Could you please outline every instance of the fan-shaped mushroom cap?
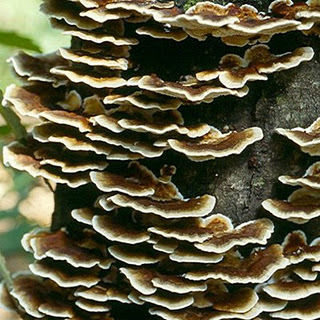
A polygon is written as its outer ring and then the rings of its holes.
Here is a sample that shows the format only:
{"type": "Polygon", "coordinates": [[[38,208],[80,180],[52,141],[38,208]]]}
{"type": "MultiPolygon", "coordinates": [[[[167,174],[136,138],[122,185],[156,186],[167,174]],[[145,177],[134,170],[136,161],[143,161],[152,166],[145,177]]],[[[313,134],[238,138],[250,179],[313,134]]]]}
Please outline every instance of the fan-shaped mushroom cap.
{"type": "Polygon", "coordinates": [[[86,41],[91,42],[94,44],[101,44],[105,43],[114,45],[115,46],[129,46],[136,45],[140,42],[136,39],[132,38],[126,38],[122,36],[124,32],[124,26],[122,21],[112,21],[104,25],[104,32],[94,30],[94,31],[81,30],[54,18],[50,19],[52,25],[54,28],[62,30],[63,34],[72,36],[80,39],[86,41]]]}
{"type": "Polygon", "coordinates": [[[282,249],[280,245],[271,245],[270,247],[253,252],[249,257],[242,259],[239,257],[234,256],[224,260],[219,263],[208,267],[200,268],[198,270],[192,271],[186,273],[186,278],[192,280],[220,279],[232,283],[262,283],[269,279],[275,271],[285,268],[290,262],[282,255],[282,249]]]}
{"type": "Polygon", "coordinates": [[[306,298],[296,301],[289,302],[286,308],[280,311],[270,314],[271,317],[283,319],[295,319],[310,320],[314,320],[319,319],[320,313],[320,294],[316,294],[306,298]]]}
{"type": "Polygon", "coordinates": [[[133,223],[128,223],[128,222],[124,225],[121,217],[113,217],[110,215],[106,215],[102,216],[94,216],[92,221],[93,229],[99,233],[109,240],[112,241],[129,244],[136,244],[146,242],[151,236],[145,231],[141,230],[141,228],[133,223]]]}
{"type": "Polygon", "coordinates": [[[139,266],[149,264],[154,264],[160,262],[164,257],[164,255],[153,250],[149,246],[138,244],[140,245],[114,245],[108,248],[109,253],[116,259],[120,261],[124,262],[130,265],[134,265],[139,266]]]}
{"type": "MultiPolygon", "coordinates": [[[[169,138],[168,143],[171,148],[188,156],[191,160],[198,158],[200,162],[202,156],[206,160],[228,156],[232,154],[240,154],[246,147],[263,138],[263,133],[261,129],[256,127],[253,127],[237,133],[236,131],[223,134],[218,130],[213,128],[208,134],[196,139],[181,139],[177,140],[169,138]]],[[[162,143],[157,143],[156,141],[155,146],[162,146],[162,143]]]]}
{"type": "Polygon", "coordinates": [[[55,295],[59,294],[63,296],[62,292],[57,291],[51,283],[46,283],[41,279],[28,273],[14,274],[13,287],[10,293],[18,302],[22,309],[29,315],[36,318],[42,318],[46,315],[51,316],[65,317],[69,318],[73,316],[74,312],[70,303],[65,300],[55,301],[55,295]]]}
{"type": "Polygon", "coordinates": [[[104,67],[114,70],[127,70],[129,66],[129,63],[127,59],[123,58],[106,57],[101,53],[94,54],[83,50],[68,49],[60,48],[58,53],[65,59],[77,63],[81,63],[85,64],[89,66],[104,67]]]}
{"type": "Polygon", "coordinates": [[[42,3],[41,7],[41,11],[48,16],[52,18],[55,18],[59,20],[63,19],[67,24],[75,26],[81,29],[92,30],[100,27],[101,25],[95,21],[85,17],[80,16],[81,9],[77,6],[73,5],[70,1],[47,0],[42,3]]]}
{"type": "Polygon", "coordinates": [[[219,254],[213,253],[209,253],[201,251],[191,246],[183,246],[181,245],[176,248],[169,256],[170,260],[180,263],[196,263],[209,264],[216,263],[220,262],[223,258],[223,256],[219,254]]]}
{"type": "Polygon", "coordinates": [[[57,283],[60,287],[65,288],[70,288],[80,286],[91,287],[97,284],[100,280],[97,274],[93,271],[89,269],[72,268],[65,265],[58,264],[57,262],[53,263],[51,261],[47,261],[38,261],[30,265],[29,267],[32,273],[40,277],[47,278],[57,283]]]}
{"type": "Polygon", "coordinates": [[[284,308],[285,303],[281,302],[282,303],[275,302],[271,305],[266,303],[263,301],[259,301],[254,307],[247,312],[243,313],[238,313],[218,311],[214,311],[206,309],[189,308],[182,310],[174,311],[170,311],[166,309],[162,308],[153,308],[149,310],[150,314],[153,315],[158,316],[164,319],[183,320],[204,320],[202,319],[211,320],[234,319],[254,319],[263,312],[274,311],[273,309],[280,310],[284,308]],[[271,308],[271,310],[268,309],[271,308]]]}
{"type": "Polygon", "coordinates": [[[86,137],[93,141],[97,141],[109,144],[117,147],[121,147],[135,153],[135,152],[139,153],[145,157],[154,158],[152,157],[157,157],[161,156],[166,148],[162,147],[154,146],[152,140],[146,139],[141,134],[128,132],[120,133],[116,134],[112,132],[108,132],[105,130],[97,130],[86,134],[86,137]]]}
{"type": "MultiPolygon", "coordinates": [[[[212,291],[205,292],[200,294],[203,306],[207,306],[216,310],[219,311],[238,313],[245,313],[252,309],[256,304],[258,302],[259,298],[257,294],[253,289],[249,288],[241,288],[231,293],[229,292],[216,292],[212,291]]],[[[197,297],[195,297],[195,301],[197,302],[197,297]]]]}
{"type": "Polygon", "coordinates": [[[90,208],[81,208],[79,209],[75,209],[71,211],[71,216],[77,221],[84,224],[92,226],[92,220],[95,215],[95,211],[90,208]]]}
{"type": "Polygon", "coordinates": [[[113,10],[109,10],[105,8],[101,7],[100,8],[96,8],[80,12],[80,16],[85,17],[87,17],[95,21],[100,23],[104,23],[108,21],[122,19],[131,17],[131,13],[125,10],[117,9],[113,10]]]}
{"type": "Polygon", "coordinates": [[[151,270],[143,268],[136,269],[132,268],[120,268],[121,274],[122,272],[129,281],[132,287],[141,293],[145,295],[149,295],[154,294],[157,290],[157,289],[153,284],[151,281],[154,276],[155,272],[151,270]]]}
{"type": "Polygon", "coordinates": [[[241,88],[245,85],[247,81],[262,80],[267,80],[267,74],[292,68],[298,65],[303,61],[307,61],[311,60],[314,54],[313,50],[309,47],[296,49],[292,53],[288,53],[280,55],[274,55],[270,52],[270,48],[265,45],[257,45],[252,47],[245,52],[244,58],[233,54],[226,54],[220,61],[219,68],[214,70],[197,72],[196,76],[199,81],[209,81],[218,78],[221,83],[228,88],[241,88]]]}
{"type": "Polygon", "coordinates": [[[77,300],[76,299],[75,305],[81,309],[86,311],[95,313],[96,312],[106,312],[110,311],[111,307],[105,303],[104,303],[88,300],[81,298],[77,300]]]}
{"type": "Polygon", "coordinates": [[[320,281],[296,281],[289,279],[286,282],[285,278],[284,280],[273,283],[268,284],[262,288],[269,295],[276,298],[292,301],[290,300],[297,300],[305,298],[311,295],[320,293],[320,281]]]}
{"type": "Polygon", "coordinates": [[[8,60],[12,65],[14,70],[18,76],[25,78],[29,81],[37,81],[51,83],[55,86],[59,86],[65,84],[65,80],[62,80],[58,77],[50,73],[50,69],[55,66],[63,66],[67,65],[66,60],[62,59],[56,52],[44,55],[31,56],[23,52],[20,52],[8,60]]]}
{"type": "Polygon", "coordinates": [[[209,216],[208,218],[196,218],[190,221],[181,221],[168,226],[165,225],[161,226],[157,226],[151,227],[147,230],[162,237],[175,239],[181,241],[185,241],[193,243],[201,243],[209,239],[216,233],[221,233],[230,231],[233,228],[231,220],[227,217],[223,215],[219,214],[209,216]]]}
{"type": "Polygon", "coordinates": [[[143,76],[138,82],[138,87],[142,89],[168,96],[187,100],[191,102],[200,102],[200,101],[208,103],[213,101],[213,99],[219,96],[230,95],[234,95],[238,97],[244,97],[248,92],[248,88],[246,87],[236,90],[226,88],[208,84],[202,84],[195,80],[195,79],[184,82],[167,82],[162,80],[155,75],[150,76],[143,76]]]}
{"type": "Polygon", "coordinates": [[[201,137],[210,131],[211,127],[206,124],[201,124],[190,126],[183,126],[184,120],[180,112],[174,110],[160,111],[153,109],[146,110],[125,104],[117,108],[114,108],[96,116],[90,118],[90,122],[94,125],[98,125],[102,127],[117,133],[123,132],[125,130],[129,130],[137,132],[150,133],[156,135],[162,135],[168,133],[177,133],[181,135],[185,135],[191,138],[201,137]]]}
{"type": "Polygon", "coordinates": [[[139,108],[146,109],[158,109],[163,111],[168,110],[176,110],[181,106],[183,102],[179,99],[166,96],[147,91],[137,91],[132,94],[128,95],[109,95],[105,97],[104,102],[106,104],[131,104],[139,108]]]}
{"type": "Polygon", "coordinates": [[[201,292],[206,290],[207,289],[207,285],[203,282],[196,282],[192,281],[176,276],[169,275],[169,276],[158,273],[155,273],[155,275],[152,279],[151,281],[154,287],[167,291],[179,294],[185,294],[193,292],[201,292]]]}
{"type": "Polygon", "coordinates": [[[298,186],[306,187],[314,189],[320,189],[320,162],[316,162],[309,167],[305,173],[303,177],[299,178],[300,177],[284,176],[280,176],[279,179],[282,183],[294,186],[300,185],[298,186]]]}
{"type": "Polygon", "coordinates": [[[114,301],[116,301],[128,304],[132,302],[128,299],[128,294],[125,290],[121,289],[116,286],[112,285],[99,285],[89,288],[90,289],[84,288],[80,288],[76,290],[75,295],[76,297],[80,297],[86,299],[99,302],[114,301]]]}
{"type": "Polygon", "coordinates": [[[63,124],[71,126],[78,128],[80,132],[90,131],[90,122],[84,116],[73,113],[68,111],[60,110],[53,110],[43,104],[42,104],[40,96],[25,89],[17,86],[13,84],[7,87],[4,97],[5,102],[8,102],[14,106],[15,108],[21,115],[34,117],[40,119],[45,119],[53,122],[59,124],[63,124]]]}
{"type": "Polygon", "coordinates": [[[147,296],[140,295],[139,298],[140,299],[151,304],[159,306],[164,307],[169,310],[178,310],[186,308],[192,305],[194,301],[194,298],[190,295],[181,295],[173,293],[161,291],[157,291],[157,292],[151,295],[147,296]]]}
{"type": "Polygon", "coordinates": [[[269,199],[262,202],[263,208],[275,216],[282,219],[287,219],[296,223],[302,224],[307,222],[312,219],[318,217],[320,214],[320,197],[319,192],[304,188],[302,188],[295,191],[289,196],[288,201],[269,199]]]}
{"type": "Polygon", "coordinates": [[[115,76],[105,77],[96,77],[93,75],[89,75],[86,73],[82,73],[78,71],[60,67],[55,67],[50,70],[52,74],[61,76],[65,77],[69,80],[74,83],[83,83],[93,88],[99,88],[97,89],[106,88],[117,88],[125,86],[128,82],[126,80],[120,77],[115,76]]]}
{"type": "Polygon", "coordinates": [[[320,238],[314,239],[308,246],[306,236],[304,232],[300,230],[292,232],[288,234],[282,244],[283,248],[283,253],[286,258],[289,259],[292,264],[296,264],[301,262],[307,260],[318,262],[320,261],[320,238]]]}
{"type": "Polygon", "coordinates": [[[250,243],[262,244],[266,244],[268,239],[270,238],[274,228],[273,224],[270,220],[266,219],[260,219],[247,222],[240,225],[233,229],[215,233],[209,239],[202,243],[196,244],[195,243],[195,247],[203,251],[210,252],[222,253],[227,251],[235,246],[242,246],[246,245],[250,243]]]}
{"type": "Polygon", "coordinates": [[[33,128],[32,133],[33,137],[38,141],[43,142],[51,142],[63,144],[68,150],[75,151],[89,151],[93,152],[97,154],[102,154],[107,155],[107,159],[118,160],[134,160],[142,158],[142,155],[137,153],[133,153],[128,150],[99,141],[93,141],[78,133],[78,131],[70,127],[55,124],[51,123],[44,123],[33,128]]]}
{"type": "Polygon", "coordinates": [[[189,217],[200,217],[205,216],[212,212],[216,201],[214,197],[209,195],[203,195],[205,196],[184,200],[178,200],[158,201],[143,197],[139,198],[136,198],[125,195],[118,194],[113,196],[101,196],[99,203],[104,209],[109,210],[114,206],[119,207],[128,207],[143,213],[151,213],[167,219],[189,217]]]}
{"type": "Polygon", "coordinates": [[[132,196],[137,196],[141,197],[152,196],[153,199],[167,200],[176,199],[182,199],[182,196],[176,186],[171,181],[164,183],[158,178],[147,168],[137,162],[132,162],[128,165],[128,169],[124,175],[120,174],[115,174],[107,172],[91,172],[90,175],[92,182],[101,190],[105,192],[120,192],[132,196]]]}
{"type": "Polygon", "coordinates": [[[310,125],[310,126],[305,129],[300,127],[295,128],[291,129],[284,129],[280,128],[276,129],[277,133],[281,134],[300,146],[302,151],[310,154],[311,155],[320,155],[320,146],[319,148],[320,142],[320,118],[319,118],[310,125]]]}
{"type": "Polygon", "coordinates": [[[83,172],[67,173],[63,172],[60,168],[47,165],[41,165],[42,160],[37,160],[31,149],[17,142],[13,142],[9,145],[4,147],[3,150],[4,164],[9,165],[18,170],[26,171],[34,177],[42,177],[53,181],[57,183],[67,184],[69,187],[75,188],[88,183],[90,180],[88,172],[83,172]]]}
{"type": "Polygon", "coordinates": [[[34,255],[37,260],[41,260],[47,258],[52,258],[53,260],[64,261],[75,267],[91,268],[92,267],[99,264],[102,260],[102,255],[95,253],[88,248],[78,245],[76,241],[70,238],[65,231],[60,231],[54,232],[42,231],[41,230],[25,234],[22,240],[25,250],[33,252],[34,255]]]}
{"type": "Polygon", "coordinates": [[[144,26],[137,29],[136,32],[139,35],[143,35],[150,36],[154,38],[165,39],[171,39],[179,42],[185,40],[188,36],[188,34],[180,28],[167,28],[164,26],[160,25],[156,25],[144,26]]]}

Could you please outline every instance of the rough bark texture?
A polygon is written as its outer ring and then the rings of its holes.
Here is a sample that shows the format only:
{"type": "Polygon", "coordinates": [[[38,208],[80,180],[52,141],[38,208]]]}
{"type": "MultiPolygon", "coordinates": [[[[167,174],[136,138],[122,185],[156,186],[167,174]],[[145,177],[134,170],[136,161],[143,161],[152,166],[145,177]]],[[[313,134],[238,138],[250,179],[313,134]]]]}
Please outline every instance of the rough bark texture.
{"type": "MultiPolygon", "coordinates": [[[[230,217],[237,224],[267,214],[261,210],[261,202],[269,197],[285,199],[295,188],[282,185],[278,180],[278,176],[286,174],[303,174],[308,166],[319,159],[304,154],[295,144],[273,132],[275,128],[292,128],[297,126],[304,127],[308,126],[320,116],[320,101],[319,97],[320,81],[319,57],[320,42],[318,37],[306,37],[299,33],[291,33],[277,36],[268,44],[275,53],[282,53],[303,46],[312,46],[315,52],[315,57],[311,62],[307,62],[292,70],[280,72],[269,76],[269,81],[249,83],[250,93],[244,98],[225,97],[216,99],[212,104],[181,108],[187,123],[205,122],[223,131],[233,129],[239,130],[253,126],[260,126],[264,133],[264,139],[247,148],[242,154],[205,162],[190,162],[186,157],[170,151],[159,159],[142,161],[157,170],[165,163],[176,165],[178,170],[174,180],[186,197],[207,193],[215,195],[217,199],[216,213],[222,213],[230,217]]],[[[190,41],[190,56],[184,52],[182,61],[178,46],[171,48],[162,45],[160,40],[155,41],[155,48],[139,46],[140,51],[132,54],[141,59],[142,54],[146,70],[156,72],[165,77],[165,69],[163,65],[174,68],[187,68],[196,69],[197,60],[203,59],[203,55],[199,58],[196,53],[206,51],[208,62],[217,61],[225,53],[237,53],[243,55],[246,48],[229,48],[216,39],[211,39],[205,42],[190,41]],[[153,52],[157,52],[161,60],[155,64],[153,52]],[[168,56],[172,61],[165,61],[168,56]]],[[[83,196],[89,201],[95,197],[88,188],[81,188],[70,193],[67,199],[58,195],[53,228],[69,223],[69,206],[83,206],[83,196]],[[65,203],[61,204],[59,199],[64,199],[65,203]]],[[[307,231],[311,238],[319,235],[320,227],[314,220],[310,223],[299,227],[278,220],[275,240],[281,241],[288,231],[299,228],[307,231]]],[[[270,1],[254,1],[254,5],[259,9],[266,12],[270,1]]],[[[56,192],[68,194],[68,188],[60,186],[56,192]]],[[[239,5],[249,1],[237,1],[239,5]]]]}

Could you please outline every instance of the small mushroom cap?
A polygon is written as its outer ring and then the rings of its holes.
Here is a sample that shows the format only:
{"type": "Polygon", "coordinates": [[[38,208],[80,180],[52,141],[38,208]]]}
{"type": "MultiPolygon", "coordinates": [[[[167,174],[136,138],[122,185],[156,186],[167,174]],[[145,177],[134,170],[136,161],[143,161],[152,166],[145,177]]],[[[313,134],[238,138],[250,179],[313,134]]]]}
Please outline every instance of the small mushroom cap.
{"type": "Polygon", "coordinates": [[[312,267],[301,264],[302,265],[299,265],[295,266],[293,270],[294,274],[298,275],[302,280],[307,281],[313,281],[317,279],[318,274],[316,270],[314,270],[314,264],[312,267]]]}
{"type": "Polygon", "coordinates": [[[320,239],[318,238],[314,239],[308,246],[306,236],[304,232],[300,230],[296,230],[288,234],[284,240],[282,244],[283,248],[283,253],[286,258],[289,259],[292,264],[296,264],[301,262],[307,260],[318,262],[320,261],[320,239]]]}
{"type": "Polygon", "coordinates": [[[276,129],[277,133],[281,134],[300,146],[302,149],[302,151],[310,153],[312,155],[316,155],[319,151],[318,145],[320,144],[319,128],[320,124],[320,118],[316,119],[310,126],[304,129],[299,127],[291,129],[286,129],[280,128],[276,129]]]}
{"type": "Polygon", "coordinates": [[[76,290],[75,295],[76,297],[80,297],[86,299],[99,302],[116,301],[128,304],[132,302],[128,299],[128,295],[125,290],[121,289],[116,286],[112,285],[99,285],[89,288],[90,289],[84,288],[80,288],[76,290]]]}
{"type": "Polygon", "coordinates": [[[280,176],[279,179],[282,183],[294,186],[300,185],[298,186],[306,187],[314,189],[320,189],[320,173],[319,175],[320,169],[320,162],[316,162],[309,167],[303,177],[299,178],[298,177],[284,176],[280,176]]]}
{"type": "Polygon", "coordinates": [[[79,209],[75,209],[71,211],[71,214],[72,218],[81,223],[92,226],[92,220],[95,215],[95,211],[90,208],[81,208],[79,209]]]}
{"type": "Polygon", "coordinates": [[[100,23],[104,23],[108,21],[117,20],[131,17],[131,13],[126,11],[126,10],[117,9],[113,10],[109,10],[102,7],[98,8],[96,8],[80,12],[80,16],[85,17],[87,17],[95,21],[100,23]]]}
{"type": "Polygon", "coordinates": [[[138,244],[140,245],[114,245],[108,248],[109,253],[116,259],[120,261],[124,262],[130,265],[134,265],[138,266],[150,264],[154,264],[159,262],[164,258],[163,254],[157,252],[152,250],[149,246],[138,244]]]}
{"type": "Polygon", "coordinates": [[[282,253],[282,249],[280,245],[272,245],[264,249],[258,251],[254,251],[250,256],[244,259],[240,259],[239,257],[232,257],[224,260],[212,266],[202,268],[195,271],[186,272],[186,278],[195,281],[211,279],[219,279],[233,283],[262,283],[269,279],[275,271],[285,268],[290,262],[286,259],[285,259],[282,253]]]}
{"type": "Polygon", "coordinates": [[[154,276],[155,272],[151,270],[143,268],[136,269],[132,268],[120,268],[120,270],[129,281],[132,287],[143,294],[144,295],[150,295],[154,294],[157,290],[157,288],[153,285],[151,281],[154,276]]]}
{"type": "Polygon", "coordinates": [[[162,217],[168,219],[187,217],[198,217],[205,216],[212,212],[216,201],[214,197],[209,195],[205,195],[201,197],[185,200],[180,200],[158,201],[147,198],[136,198],[125,195],[118,194],[110,197],[104,195],[100,200],[100,205],[107,210],[109,206],[108,201],[118,207],[128,207],[140,212],[145,213],[151,213],[162,217]]]}
{"type": "Polygon", "coordinates": [[[314,218],[318,217],[320,214],[320,202],[319,193],[306,188],[302,188],[293,192],[288,199],[288,201],[277,200],[269,199],[262,202],[263,208],[275,216],[282,219],[287,219],[291,221],[293,219],[299,219],[295,223],[305,223],[314,218]]]}

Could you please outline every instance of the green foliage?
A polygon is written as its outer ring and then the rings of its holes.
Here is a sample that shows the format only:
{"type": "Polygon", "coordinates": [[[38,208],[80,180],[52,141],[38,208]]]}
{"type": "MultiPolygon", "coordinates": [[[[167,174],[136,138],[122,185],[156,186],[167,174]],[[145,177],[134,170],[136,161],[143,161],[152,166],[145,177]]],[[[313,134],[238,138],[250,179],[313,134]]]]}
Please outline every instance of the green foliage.
{"type": "MultiPolygon", "coordinates": [[[[10,107],[4,107],[0,102],[0,114],[2,115],[6,122],[13,132],[17,140],[20,140],[24,138],[27,134],[26,130],[21,124],[20,119],[14,112],[10,107]]],[[[0,89],[0,101],[2,101],[2,93],[0,89]]]]}
{"type": "Polygon", "coordinates": [[[0,44],[3,45],[16,48],[35,51],[37,52],[41,52],[39,45],[34,42],[35,41],[24,36],[22,36],[14,32],[12,32],[0,30],[0,44]]]}
{"type": "Polygon", "coordinates": [[[195,5],[199,2],[202,2],[207,1],[217,3],[215,4],[225,5],[231,2],[235,2],[231,0],[232,1],[226,0],[187,0],[183,7],[185,11],[189,9],[191,7],[195,5]]]}
{"type": "Polygon", "coordinates": [[[5,259],[1,253],[0,254],[0,274],[4,280],[6,285],[9,289],[12,287],[12,280],[11,275],[6,266],[6,262],[5,259]]]}

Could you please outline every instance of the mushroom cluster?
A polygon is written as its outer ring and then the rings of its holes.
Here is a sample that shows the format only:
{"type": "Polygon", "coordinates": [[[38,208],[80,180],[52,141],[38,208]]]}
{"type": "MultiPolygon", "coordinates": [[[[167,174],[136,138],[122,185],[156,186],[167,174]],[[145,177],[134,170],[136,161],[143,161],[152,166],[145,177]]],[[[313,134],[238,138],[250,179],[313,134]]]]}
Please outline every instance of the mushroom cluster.
{"type": "MultiPolygon", "coordinates": [[[[278,178],[280,182],[287,185],[300,187],[291,194],[287,200],[282,200],[270,199],[263,201],[262,206],[270,213],[277,218],[284,219],[299,224],[303,224],[320,216],[320,162],[318,161],[310,166],[302,177],[285,175],[278,178]]],[[[276,131],[290,140],[299,146],[303,152],[310,154],[312,156],[320,155],[319,142],[318,142],[320,130],[319,129],[320,120],[318,118],[315,122],[305,129],[299,127],[291,129],[278,128],[276,131]]]]}
{"type": "MultiPolygon", "coordinates": [[[[158,176],[154,173],[152,159],[161,157],[168,150],[181,154],[193,161],[204,161],[239,154],[250,145],[264,138],[261,128],[253,127],[237,131],[222,132],[208,123],[185,123],[184,115],[190,107],[210,102],[221,96],[244,97],[248,92],[247,81],[268,80],[268,74],[295,67],[313,57],[313,48],[303,47],[281,54],[273,54],[268,46],[260,43],[269,41],[273,35],[298,30],[309,33],[318,31],[320,8],[316,0],[298,4],[280,0],[272,3],[268,14],[258,12],[253,6],[229,4],[224,6],[208,2],[200,2],[185,12],[170,1],[138,0],[44,0],[42,11],[49,16],[53,26],[72,36],[72,46],[50,54],[33,56],[21,52],[10,59],[14,72],[24,82],[23,86],[9,85],[4,96],[4,104],[13,107],[20,115],[36,118],[37,122],[23,141],[14,142],[4,148],[4,162],[12,167],[73,189],[86,185],[95,190],[100,196],[88,207],[72,207],[72,223],[55,230],[39,229],[25,235],[22,241],[25,250],[32,253],[36,260],[30,267],[30,273],[15,274],[11,288],[1,286],[1,303],[17,310],[27,319],[72,319],[125,320],[132,311],[138,317],[151,319],[182,320],[255,319],[259,316],[287,319],[318,319],[320,309],[309,306],[320,305],[318,272],[320,259],[320,242],[317,238],[308,244],[302,231],[291,232],[282,244],[267,243],[274,230],[274,223],[265,217],[234,226],[226,215],[213,213],[216,197],[207,194],[186,199],[172,181],[176,168],[171,165],[163,165],[158,176]],[[153,70],[143,50],[150,50],[155,56],[158,41],[173,46],[182,54],[189,44],[217,36],[228,45],[241,46],[253,44],[242,56],[235,54],[224,54],[216,64],[203,61],[183,75],[179,69],[153,70]]],[[[301,223],[319,215],[320,201],[317,195],[317,163],[302,178],[282,177],[283,183],[304,186],[290,197],[288,203],[272,200],[264,201],[263,206],[278,217],[301,223]],[[306,201],[301,207],[301,197],[310,204],[306,213],[306,201]]],[[[317,124],[296,136],[315,149],[317,144],[317,124]]],[[[295,132],[285,131],[287,135],[295,136],[295,132]]]]}

